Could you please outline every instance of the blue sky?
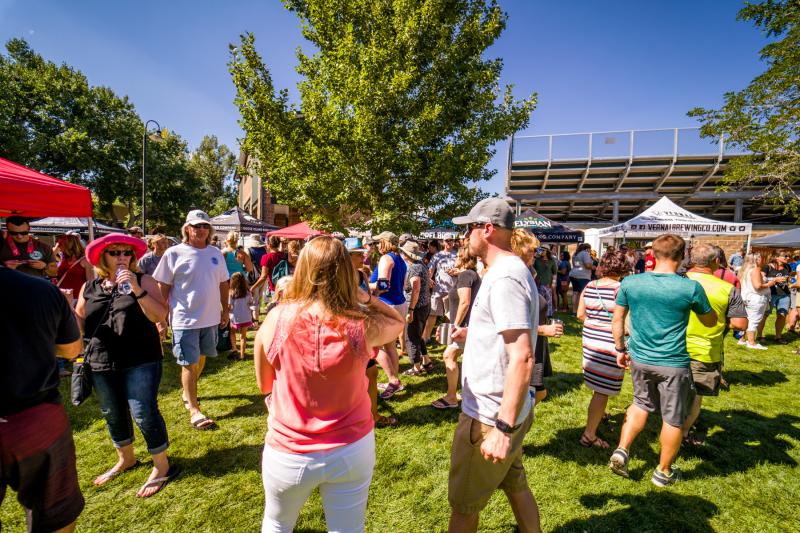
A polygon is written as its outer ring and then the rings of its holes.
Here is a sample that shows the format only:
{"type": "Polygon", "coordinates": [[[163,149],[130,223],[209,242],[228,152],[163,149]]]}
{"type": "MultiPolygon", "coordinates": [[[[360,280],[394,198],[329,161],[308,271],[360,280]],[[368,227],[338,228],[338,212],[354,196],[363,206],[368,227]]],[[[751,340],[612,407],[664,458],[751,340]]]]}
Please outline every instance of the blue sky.
{"type": "MultiPolygon", "coordinates": [[[[514,85],[515,94],[521,96],[537,91],[540,101],[524,134],[540,134],[695,126],[685,113],[694,106],[718,107],[725,91],[741,89],[764,68],[757,55],[766,40],[751,24],[735,21],[741,3],[734,0],[566,1],[500,0],[509,17],[507,30],[487,54],[505,60],[501,83],[514,85]]],[[[276,85],[297,96],[294,49],[303,42],[297,20],[278,0],[114,1],[0,0],[0,38],[24,37],[46,59],[66,63],[84,72],[92,85],[107,85],[121,95],[129,95],[143,119],[155,119],[164,127],[182,134],[194,148],[205,134],[214,134],[236,151],[236,139],[242,136],[233,100],[234,90],[227,71],[228,43],[237,43],[240,32],[253,31],[260,51],[271,71],[276,85]]],[[[506,143],[500,143],[490,166],[499,170],[493,180],[481,186],[493,193],[503,189],[506,143]]]]}

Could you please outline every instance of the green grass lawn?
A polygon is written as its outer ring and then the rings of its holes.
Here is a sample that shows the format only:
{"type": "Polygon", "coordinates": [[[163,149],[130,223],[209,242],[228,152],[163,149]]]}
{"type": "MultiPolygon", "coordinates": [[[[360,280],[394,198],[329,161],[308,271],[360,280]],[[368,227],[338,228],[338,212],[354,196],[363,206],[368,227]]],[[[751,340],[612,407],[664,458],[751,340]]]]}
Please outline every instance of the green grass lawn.
{"type": "MultiPolygon", "coordinates": [[[[707,446],[697,450],[682,449],[678,460],[686,480],[671,489],[656,489],[648,480],[657,460],[657,434],[661,419],[654,416],[631,450],[631,480],[616,477],[607,468],[610,451],[581,448],[577,442],[583,428],[590,392],[581,383],[580,325],[568,317],[565,336],[551,343],[555,376],[549,379],[550,398],[536,407],[535,424],[525,440],[525,465],[531,487],[538,501],[545,531],[800,531],[797,504],[800,500],[800,371],[793,347],[773,346],[766,352],[744,350],[728,338],[725,375],[732,389],[706,401],[699,425],[708,432],[707,446]]],[[[134,494],[149,474],[150,460],[137,429],[136,451],[145,464],[98,489],[91,484],[94,477],[115,464],[115,453],[94,397],[79,408],[68,407],[75,436],[80,483],[88,504],[78,522],[80,531],[148,532],[258,531],[263,510],[260,461],[266,427],[266,414],[255,382],[252,360],[234,363],[222,357],[210,361],[199,388],[204,412],[218,421],[219,430],[202,432],[191,428],[181,402],[177,365],[167,355],[159,403],[169,429],[171,459],[183,467],[182,476],[150,500],[138,500],[134,494]]],[[[437,374],[406,379],[407,389],[381,405],[381,411],[399,417],[399,427],[376,430],[377,460],[367,514],[368,532],[444,532],[448,521],[447,478],[451,440],[458,412],[441,412],[428,406],[445,388],[442,361],[437,357],[437,374]]],[[[481,516],[480,531],[506,532],[515,531],[513,515],[503,495],[497,492],[481,516]]],[[[611,421],[600,429],[601,436],[615,443],[632,390],[628,377],[621,396],[610,400],[611,421]]],[[[324,531],[325,521],[317,492],[302,510],[297,531],[324,531]]],[[[24,531],[24,516],[11,491],[0,509],[3,531],[24,531]]]]}

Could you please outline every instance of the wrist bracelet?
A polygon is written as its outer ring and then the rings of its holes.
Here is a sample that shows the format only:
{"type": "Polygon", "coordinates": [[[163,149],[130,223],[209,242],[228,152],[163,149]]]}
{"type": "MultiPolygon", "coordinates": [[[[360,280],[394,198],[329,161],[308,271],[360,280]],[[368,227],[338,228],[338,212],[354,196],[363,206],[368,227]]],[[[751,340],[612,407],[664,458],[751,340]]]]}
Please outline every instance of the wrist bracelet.
{"type": "Polygon", "coordinates": [[[134,299],[137,301],[144,297],[149,293],[147,292],[149,291],[145,290],[139,295],[133,295],[134,299]]]}

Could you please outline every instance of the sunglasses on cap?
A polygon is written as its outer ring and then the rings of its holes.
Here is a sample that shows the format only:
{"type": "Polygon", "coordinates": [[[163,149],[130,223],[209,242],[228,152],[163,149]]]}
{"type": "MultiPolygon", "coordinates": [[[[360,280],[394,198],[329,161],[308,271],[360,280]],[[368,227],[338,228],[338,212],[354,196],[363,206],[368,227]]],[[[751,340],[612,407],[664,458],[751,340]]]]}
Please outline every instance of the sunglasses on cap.
{"type": "Polygon", "coordinates": [[[130,257],[134,256],[134,252],[131,250],[106,250],[105,253],[113,257],[123,256],[130,257]]]}
{"type": "Polygon", "coordinates": [[[14,236],[25,236],[29,235],[30,231],[19,231],[7,230],[7,234],[14,236]]]}

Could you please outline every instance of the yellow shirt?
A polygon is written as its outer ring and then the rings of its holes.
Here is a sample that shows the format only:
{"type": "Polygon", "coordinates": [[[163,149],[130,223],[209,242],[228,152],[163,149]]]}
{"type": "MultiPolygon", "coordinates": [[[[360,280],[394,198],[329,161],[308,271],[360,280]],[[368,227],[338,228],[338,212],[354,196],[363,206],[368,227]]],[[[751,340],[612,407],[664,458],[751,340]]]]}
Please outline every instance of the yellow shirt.
{"type": "Polygon", "coordinates": [[[721,361],[723,352],[723,336],[726,324],[730,295],[734,288],[733,285],[710,274],[695,272],[688,272],[687,277],[698,282],[702,286],[711,305],[717,314],[717,323],[711,327],[707,327],[702,324],[695,313],[691,311],[687,331],[687,349],[691,359],[706,363],[715,363],[721,361]]]}

